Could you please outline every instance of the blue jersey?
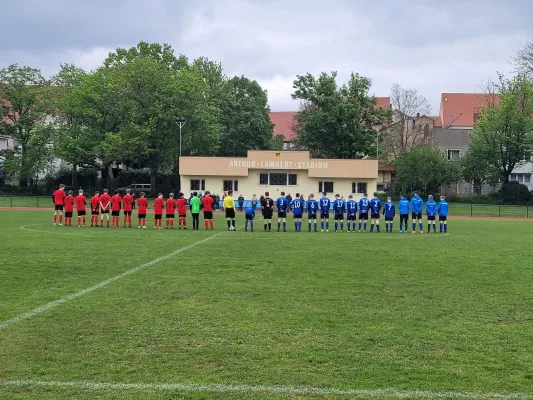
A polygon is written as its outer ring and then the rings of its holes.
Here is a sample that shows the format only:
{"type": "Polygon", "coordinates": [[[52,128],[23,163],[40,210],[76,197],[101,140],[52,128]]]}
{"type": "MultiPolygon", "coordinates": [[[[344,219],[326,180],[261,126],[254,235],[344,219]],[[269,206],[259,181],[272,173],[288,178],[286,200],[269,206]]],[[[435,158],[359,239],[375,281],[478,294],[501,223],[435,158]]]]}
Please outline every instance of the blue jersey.
{"type": "Polygon", "coordinates": [[[251,215],[253,218],[255,215],[255,209],[252,207],[247,207],[245,211],[245,215],[251,215]]]}
{"type": "Polygon", "coordinates": [[[298,198],[291,201],[291,207],[295,216],[299,215],[301,216],[302,215],[303,205],[303,201],[298,198]]]}
{"type": "Polygon", "coordinates": [[[286,211],[288,207],[288,200],[284,197],[279,197],[276,202],[276,204],[278,211],[282,212],[286,212],[286,211]]]}
{"type": "Polygon", "coordinates": [[[386,219],[387,218],[394,218],[395,214],[395,206],[393,202],[391,201],[389,201],[384,204],[384,206],[383,213],[386,219]]]}
{"type": "Polygon", "coordinates": [[[378,214],[379,214],[380,210],[381,210],[382,204],[381,200],[378,198],[372,198],[370,201],[370,206],[373,213],[378,214]]]}
{"type": "Polygon", "coordinates": [[[309,200],[307,204],[308,215],[316,215],[318,211],[319,207],[318,203],[316,200],[312,199],[313,200],[309,200]]]}
{"type": "Polygon", "coordinates": [[[355,215],[357,211],[357,203],[355,200],[351,199],[352,200],[348,200],[348,201],[346,204],[347,215],[350,216],[355,216],[355,215]]]}
{"type": "Polygon", "coordinates": [[[329,199],[326,197],[324,197],[320,199],[320,208],[322,212],[329,212],[331,203],[329,199]]]}
{"type": "Polygon", "coordinates": [[[363,214],[367,213],[370,205],[368,198],[364,197],[365,198],[361,198],[359,202],[359,206],[360,214],[363,213],[363,214]]]}
{"type": "Polygon", "coordinates": [[[344,209],[345,205],[344,200],[339,198],[339,199],[334,200],[333,204],[333,208],[336,215],[339,215],[344,213],[344,209]]]}
{"type": "Polygon", "coordinates": [[[442,200],[438,203],[437,212],[439,215],[440,216],[448,216],[448,203],[445,201],[447,200],[442,200]]]}
{"type": "Polygon", "coordinates": [[[411,198],[411,209],[413,213],[422,213],[424,204],[423,200],[420,196],[416,195],[411,198]]]}
{"type": "Polygon", "coordinates": [[[437,208],[437,204],[434,199],[429,199],[426,204],[426,215],[429,216],[435,216],[436,214],[437,208]]]}
{"type": "Polygon", "coordinates": [[[405,197],[402,197],[399,202],[398,206],[400,215],[405,215],[409,214],[410,203],[409,202],[405,197]]]}

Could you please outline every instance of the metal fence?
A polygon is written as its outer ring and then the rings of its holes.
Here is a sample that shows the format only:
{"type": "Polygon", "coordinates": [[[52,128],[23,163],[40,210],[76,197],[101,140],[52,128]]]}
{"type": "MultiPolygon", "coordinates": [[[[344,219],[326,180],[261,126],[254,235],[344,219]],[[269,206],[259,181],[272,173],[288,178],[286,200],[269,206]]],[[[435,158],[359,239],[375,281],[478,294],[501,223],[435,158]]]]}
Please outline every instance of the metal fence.
{"type": "MultiPolygon", "coordinates": [[[[501,205],[479,204],[450,203],[450,216],[486,217],[528,218],[533,218],[533,205],[501,205]]],[[[43,197],[29,196],[0,196],[0,208],[27,208],[46,209],[53,208],[53,202],[50,196],[43,197]]],[[[250,205],[250,200],[244,202],[244,208],[250,205]]],[[[239,206],[236,201],[236,206],[239,206]]]]}

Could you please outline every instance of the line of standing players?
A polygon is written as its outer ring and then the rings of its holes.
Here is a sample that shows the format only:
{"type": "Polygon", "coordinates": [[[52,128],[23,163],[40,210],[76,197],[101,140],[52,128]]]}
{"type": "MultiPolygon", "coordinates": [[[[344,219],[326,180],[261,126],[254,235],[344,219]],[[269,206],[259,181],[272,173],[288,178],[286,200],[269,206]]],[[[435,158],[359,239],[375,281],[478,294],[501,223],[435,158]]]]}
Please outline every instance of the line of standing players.
{"type": "MultiPolygon", "coordinates": [[[[366,232],[370,213],[370,232],[376,231],[380,233],[380,218],[382,214],[385,218],[386,232],[392,232],[394,220],[396,213],[396,207],[389,197],[384,205],[375,192],[373,198],[369,200],[366,192],[357,203],[350,194],[347,201],[337,193],[333,202],[328,198],[325,192],[320,200],[315,200],[312,193],[306,203],[297,192],[296,198],[289,203],[285,197],[285,193],[281,191],[281,196],[274,202],[267,191],[261,198],[261,209],[264,220],[264,230],[270,232],[272,228],[272,220],[275,206],[277,210],[277,231],[286,231],[286,221],[287,213],[292,211],[294,218],[294,230],[300,233],[302,225],[302,217],[306,207],[308,216],[308,232],[317,231],[317,216],[320,212],[321,232],[329,232],[329,225],[330,211],[333,211],[335,232],[343,232],[344,228],[345,212],[347,221],[347,232],[366,232]]],[[[416,233],[417,223],[423,234],[423,217],[424,201],[416,191],[410,201],[403,194],[398,204],[400,219],[400,232],[408,232],[409,210],[412,214],[412,233],[416,233]]],[[[449,207],[444,195],[438,204],[430,194],[425,205],[428,225],[428,232],[436,232],[435,220],[438,214],[441,233],[447,233],[447,219],[449,207]]],[[[250,223],[252,232],[256,206],[253,202],[245,211],[246,217],[245,231],[250,223]]]]}

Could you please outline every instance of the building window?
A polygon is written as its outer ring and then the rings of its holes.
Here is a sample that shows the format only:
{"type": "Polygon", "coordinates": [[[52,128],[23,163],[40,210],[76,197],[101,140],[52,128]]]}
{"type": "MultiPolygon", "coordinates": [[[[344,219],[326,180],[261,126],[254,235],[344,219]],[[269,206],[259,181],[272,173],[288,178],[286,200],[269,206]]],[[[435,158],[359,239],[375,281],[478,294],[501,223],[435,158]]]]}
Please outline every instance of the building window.
{"type": "Polygon", "coordinates": [[[333,182],[325,181],[319,181],[319,193],[325,192],[328,193],[333,193],[334,189],[334,185],[333,182]]]}
{"type": "Polygon", "coordinates": [[[531,175],[529,174],[524,174],[524,183],[531,183],[531,175]]]}
{"type": "Polygon", "coordinates": [[[268,185],[268,180],[269,178],[268,173],[260,173],[259,180],[259,184],[262,185],[268,185]]]}
{"type": "Polygon", "coordinates": [[[459,159],[461,154],[461,151],[457,149],[447,149],[447,159],[450,161],[455,161],[459,159]]]}
{"type": "Polygon", "coordinates": [[[292,186],[298,185],[297,184],[297,174],[288,174],[289,185],[292,186]]]}
{"type": "Polygon", "coordinates": [[[269,184],[271,185],[282,186],[286,186],[287,184],[287,174],[285,173],[270,173],[269,176],[269,184]]]}
{"type": "Polygon", "coordinates": [[[354,182],[352,182],[352,188],[351,193],[357,193],[356,190],[356,185],[358,185],[354,182]]]}
{"type": "Polygon", "coordinates": [[[205,179],[201,180],[191,180],[190,183],[190,190],[193,191],[205,190],[205,179]]]}
{"type": "Polygon", "coordinates": [[[238,180],[224,180],[223,183],[223,190],[226,191],[230,191],[230,190],[234,191],[238,191],[238,180]]]}
{"type": "Polygon", "coordinates": [[[358,183],[357,186],[357,193],[363,193],[361,194],[367,193],[367,183],[365,182],[361,183],[358,183]]]}
{"type": "Polygon", "coordinates": [[[520,183],[531,183],[531,174],[515,173],[514,173],[510,175],[510,181],[512,181],[520,183]]]}

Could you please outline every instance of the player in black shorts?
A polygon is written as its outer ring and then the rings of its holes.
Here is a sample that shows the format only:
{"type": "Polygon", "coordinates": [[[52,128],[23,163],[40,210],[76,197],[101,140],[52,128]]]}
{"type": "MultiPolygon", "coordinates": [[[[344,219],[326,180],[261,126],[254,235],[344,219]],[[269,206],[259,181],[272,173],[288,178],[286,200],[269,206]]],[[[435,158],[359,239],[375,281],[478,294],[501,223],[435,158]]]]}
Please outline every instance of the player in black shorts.
{"type": "Polygon", "coordinates": [[[271,230],[271,219],[272,221],[274,203],[272,199],[270,198],[269,193],[270,192],[265,192],[265,196],[262,201],[261,204],[263,213],[264,221],[265,219],[264,226],[264,230],[270,232],[271,230]]]}

